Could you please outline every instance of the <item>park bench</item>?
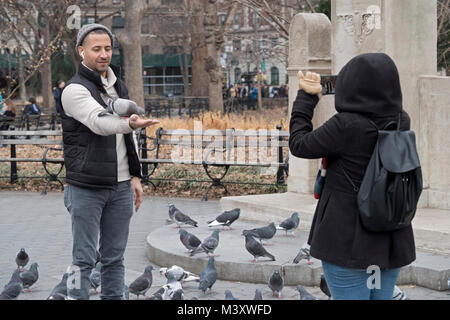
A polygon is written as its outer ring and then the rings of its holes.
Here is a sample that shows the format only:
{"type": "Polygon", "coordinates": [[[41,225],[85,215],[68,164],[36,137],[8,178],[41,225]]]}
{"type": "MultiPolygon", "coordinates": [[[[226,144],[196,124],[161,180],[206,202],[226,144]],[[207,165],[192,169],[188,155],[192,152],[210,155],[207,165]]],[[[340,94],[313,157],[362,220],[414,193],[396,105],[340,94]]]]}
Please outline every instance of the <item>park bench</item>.
{"type": "Polygon", "coordinates": [[[209,110],[209,103],[208,98],[202,97],[172,97],[170,98],[149,98],[145,99],[145,104],[146,114],[151,117],[161,118],[164,117],[184,116],[185,115],[190,117],[197,116],[200,112],[209,110]]]}
{"type": "MultiPolygon", "coordinates": [[[[277,126],[276,130],[267,131],[245,130],[196,130],[165,130],[160,127],[156,132],[154,137],[147,136],[145,130],[139,130],[138,135],[138,141],[143,169],[143,181],[152,184],[156,190],[156,185],[150,180],[176,180],[152,178],[159,164],[172,164],[201,165],[210,180],[206,181],[194,180],[198,182],[211,182],[203,197],[203,201],[207,201],[207,196],[212,187],[222,187],[227,195],[229,193],[224,183],[241,183],[239,182],[226,182],[222,181],[225,177],[230,167],[257,167],[266,168],[275,167],[277,179],[275,185],[279,186],[284,184],[284,173],[288,174],[288,157],[283,157],[283,148],[287,151],[289,133],[281,130],[281,126],[277,126]],[[270,160],[254,159],[254,152],[266,152],[271,147],[270,160]],[[164,156],[160,149],[164,146],[172,147],[171,157],[164,156]],[[222,171],[220,174],[215,174],[210,170],[215,167],[220,167],[222,171]],[[183,154],[183,156],[174,156],[174,152],[183,154]]],[[[192,181],[184,179],[175,181],[192,181]]]]}
{"type": "Polygon", "coordinates": [[[60,117],[55,113],[51,113],[53,114],[33,115],[18,114],[14,117],[0,116],[0,130],[8,129],[10,126],[16,130],[28,130],[26,131],[35,130],[56,130],[59,122],[60,124],[60,117]]]}
{"type": "Polygon", "coordinates": [[[57,130],[3,130],[0,133],[0,146],[10,146],[10,157],[0,157],[0,162],[10,162],[10,179],[11,183],[15,183],[19,177],[17,173],[17,162],[41,162],[46,172],[46,183],[42,193],[43,195],[47,193],[47,186],[51,181],[59,182],[64,190],[63,184],[58,176],[62,172],[64,165],[64,158],[47,157],[50,150],[62,152],[62,132],[57,130]],[[30,158],[20,158],[16,156],[16,145],[30,145],[41,146],[43,150],[42,157],[30,158]],[[57,169],[48,167],[48,164],[56,164],[57,169]]]}

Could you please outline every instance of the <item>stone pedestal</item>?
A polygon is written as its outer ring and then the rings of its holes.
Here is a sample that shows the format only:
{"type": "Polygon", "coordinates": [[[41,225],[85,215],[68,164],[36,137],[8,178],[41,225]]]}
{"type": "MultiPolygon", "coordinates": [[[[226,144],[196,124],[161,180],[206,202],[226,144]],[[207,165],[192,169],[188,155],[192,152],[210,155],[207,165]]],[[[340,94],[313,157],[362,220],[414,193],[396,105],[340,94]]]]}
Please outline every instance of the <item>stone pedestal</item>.
{"type": "Polygon", "coordinates": [[[437,34],[436,1],[410,0],[350,0],[340,1],[332,0],[332,21],[333,25],[332,38],[332,46],[333,74],[337,74],[350,59],[362,53],[383,52],[389,55],[395,62],[399,71],[403,97],[403,104],[405,109],[409,114],[411,118],[412,129],[418,133],[420,122],[418,79],[422,75],[437,75],[437,34]]]}
{"type": "MultiPolygon", "coordinates": [[[[288,69],[289,81],[289,115],[291,112],[293,103],[297,95],[299,84],[299,80],[297,75],[300,70],[304,73],[309,71],[321,74],[331,74],[331,23],[326,15],[322,14],[299,13],[292,20],[290,30],[289,53],[289,65],[288,69]]],[[[319,160],[310,160],[300,159],[290,155],[289,166],[290,170],[288,180],[288,190],[294,192],[311,193],[313,189],[316,174],[319,167],[319,160]]],[[[334,97],[327,96],[322,98],[317,107],[313,120],[314,129],[319,126],[335,112],[334,105],[334,97]]]]}
{"type": "Polygon", "coordinates": [[[450,181],[449,177],[450,173],[450,129],[449,125],[450,97],[450,77],[426,76],[422,76],[419,80],[419,90],[420,130],[417,137],[419,142],[418,146],[419,150],[422,169],[424,190],[421,196],[421,206],[426,207],[450,210],[450,181]]]}

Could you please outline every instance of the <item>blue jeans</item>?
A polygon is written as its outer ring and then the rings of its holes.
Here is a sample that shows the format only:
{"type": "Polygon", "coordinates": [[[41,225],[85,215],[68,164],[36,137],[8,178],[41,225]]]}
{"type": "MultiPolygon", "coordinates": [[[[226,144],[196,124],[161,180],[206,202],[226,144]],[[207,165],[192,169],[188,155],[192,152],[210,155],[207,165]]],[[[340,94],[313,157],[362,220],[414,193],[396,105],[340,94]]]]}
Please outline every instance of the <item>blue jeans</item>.
{"type": "Polygon", "coordinates": [[[90,283],[89,276],[96,260],[97,243],[99,246],[99,251],[101,255],[101,299],[121,299],[124,287],[124,276],[125,270],[123,262],[123,258],[128,239],[130,221],[133,213],[133,205],[134,195],[129,181],[119,182],[115,189],[90,189],[69,185],[64,187],[64,203],[71,215],[73,243],[72,252],[72,270],[75,270],[77,279],[71,279],[73,285],[68,285],[68,294],[70,298],[88,300],[89,296],[90,283]]]}
{"type": "Polygon", "coordinates": [[[376,280],[372,281],[372,280],[377,278],[373,272],[369,272],[365,269],[352,269],[339,266],[322,261],[322,265],[325,278],[331,294],[334,300],[392,300],[393,292],[399,274],[400,268],[390,269],[381,269],[380,271],[379,284],[376,280]],[[368,282],[369,276],[371,278],[368,282]]]}

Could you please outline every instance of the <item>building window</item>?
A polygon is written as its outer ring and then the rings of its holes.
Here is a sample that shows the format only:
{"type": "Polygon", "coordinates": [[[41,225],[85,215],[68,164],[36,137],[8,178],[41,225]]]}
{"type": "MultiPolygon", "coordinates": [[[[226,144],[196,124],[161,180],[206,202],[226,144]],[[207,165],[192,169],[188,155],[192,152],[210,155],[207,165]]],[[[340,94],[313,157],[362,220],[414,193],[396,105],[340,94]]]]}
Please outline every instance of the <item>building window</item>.
{"type": "Polygon", "coordinates": [[[279,71],[277,67],[272,67],[271,70],[271,85],[279,85],[279,71]]]}
{"type": "Polygon", "coordinates": [[[150,47],[148,45],[144,45],[143,47],[142,45],[142,54],[143,56],[151,54],[150,53],[150,47]]]}
{"type": "Polygon", "coordinates": [[[165,55],[173,55],[178,54],[183,52],[183,48],[180,46],[165,46],[163,50],[165,55]]]}
{"type": "Polygon", "coordinates": [[[95,23],[95,17],[93,16],[85,16],[83,20],[83,25],[86,24],[90,24],[95,23]]]}
{"type": "Polygon", "coordinates": [[[233,40],[233,51],[241,51],[241,40],[233,40]]]}
{"type": "Polygon", "coordinates": [[[162,5],[169,5],[180,4],[181,2],[181,0],[162,0],[162,5]]]}
{"type": "Polygon", "coordinates": [[[226,16],[225,14],[220,14],[219,16],[219,20],[218,20],[220,28],[221,27],[223,26],[225,22],[226,16]]]}
{"type": "Polygon", "coordinates": [[[233,21],[233,29],[235,29],[235,30],[240,28],[241,26],[241,15],[239,14],[235,14],[233,21]]]}
{"type": "Polygon", "coordinates": [[[278,45],[278,38],[271,38],[270,41],[273,49],[274,48],[278,45]]]}
{"type": "Polygon", "coordinates": [[[234,73],[234,83],[237,84],[235,83],[240,83],[241,81],[241,76],[242,72],[240,68],[235,68],[234,73]]]}
{"type": "Polygon", "coordinates": [[[144,16],[142,20],[141,27],[141,33],[144,34],[148,34],[149,32],[149,21],[148,17],[144,16]]]}
{"type": "Polygon", "coordinates": [[[261,17],[257,12],[253,11],[252,14],[252,24],[254,28],[258,28],[261,27],[261,17]]]}
{"type": "Polygon", "coordinates": [[[121,0],[113,0],[112,3],[115,4],[121,4],[121,0]]]}

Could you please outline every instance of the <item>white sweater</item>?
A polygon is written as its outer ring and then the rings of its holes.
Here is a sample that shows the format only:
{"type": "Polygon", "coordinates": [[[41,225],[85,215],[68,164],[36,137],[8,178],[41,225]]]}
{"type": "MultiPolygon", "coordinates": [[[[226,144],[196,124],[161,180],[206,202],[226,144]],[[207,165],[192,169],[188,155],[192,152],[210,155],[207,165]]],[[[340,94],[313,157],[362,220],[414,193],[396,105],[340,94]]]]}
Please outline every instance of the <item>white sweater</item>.
{"type": "MultiPolygon", "coordinates": [[[[80,122],[96,134],[106,136],[116,134],[117,167],[117,171],[118,182],[129,180],[131,178],[129,168],[126,147],[123,134],[127,134],[134,131],[129,125],[129,120],[120,118],[117,114],[109,115],[102,117],[98,117],[98,114],[104,110],[103,106],[98,103],[92,96],[87,88],[79,84],[71,84],[64,89],[61,99],[65,114],[80,122]]],[[[114,97],[118,96],[114,86],[117,79],[111,68],[107,69],[107,78],[101,77],[104,86],[109,96],[114,97]]],[[[136,139],[133,133],[133,139],[136,139]]]]}

